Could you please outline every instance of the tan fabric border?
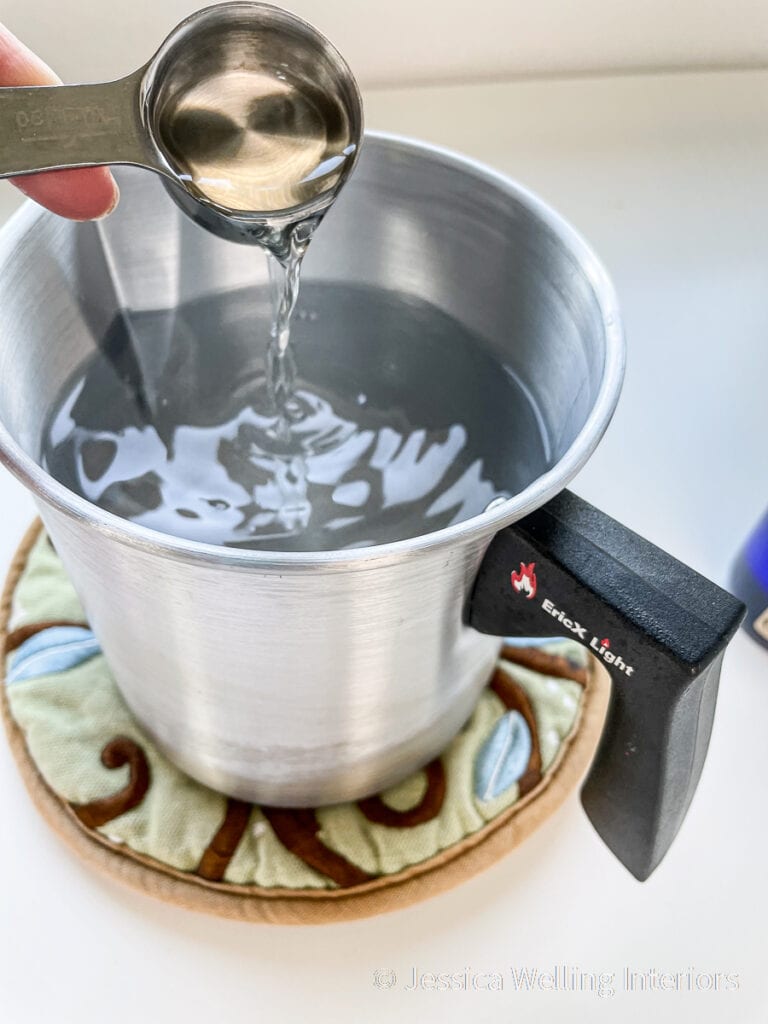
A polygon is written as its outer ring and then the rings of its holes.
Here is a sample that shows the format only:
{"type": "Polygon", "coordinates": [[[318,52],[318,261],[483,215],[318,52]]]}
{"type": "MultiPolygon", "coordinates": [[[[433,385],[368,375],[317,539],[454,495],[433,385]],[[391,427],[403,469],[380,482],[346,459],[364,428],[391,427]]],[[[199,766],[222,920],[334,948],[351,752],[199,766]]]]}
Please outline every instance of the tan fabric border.
{"type": "Polygon", "coordinates": [[[5,648],[13,595],[32,548],[43,527],[38,520],[28,530],[12,562],[0,604],[0,710],[11,749],[28,792],[41,814],[62,839],[90,866],[135,889],[183,907],[238,920],[279,924],[316,924],[361,918],[395,910],[443,892],[485,869],[521,843],[561,805],[586,772],[597,747],[607,711],[611,687],[609,672],[592,657],[580,714],[571,736],[562,746],[559,756],[540,784],[526,796],[475,833],[424,862],[393,875],[382,877],[351,889],[313,890],[268,889],[210,882],[186,874],[110,842],[107,838],[86,829],[46,784],[29,755],[22,733],[11,716],[4,682],[5,648]]]}

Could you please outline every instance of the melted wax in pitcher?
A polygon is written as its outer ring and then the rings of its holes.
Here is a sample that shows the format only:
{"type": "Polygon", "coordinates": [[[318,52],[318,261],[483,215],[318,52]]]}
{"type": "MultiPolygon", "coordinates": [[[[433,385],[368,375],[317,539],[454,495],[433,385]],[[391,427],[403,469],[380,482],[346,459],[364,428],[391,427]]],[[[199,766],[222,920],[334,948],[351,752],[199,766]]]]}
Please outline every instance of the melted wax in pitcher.
{"type": "Polygon", "coordinates": [[[177,309],[118,318],[96,354],[88,358],[60,397],[43,438],[42,462],[52,475],[92,502],[146,527],[212,544],[279,550],[325,550],[379,544],[427,533],[479,514],[493,498],[519,491],[548,467],[549,457],[539,418],[522,388],[479,339],[451,317],[420,299],[372,287],[310,282],[294,318],[290,348],[296,351],[299,373],[276,402],[271,361],[278,332],[254,349],[254,324],[272,321],[270,296],[245,290],[193,302],[177,309]],[[162,371],[149,389],[142,371],[141,346],[149,350],[168,327],[173,320],[173,340],[162,371]]]}

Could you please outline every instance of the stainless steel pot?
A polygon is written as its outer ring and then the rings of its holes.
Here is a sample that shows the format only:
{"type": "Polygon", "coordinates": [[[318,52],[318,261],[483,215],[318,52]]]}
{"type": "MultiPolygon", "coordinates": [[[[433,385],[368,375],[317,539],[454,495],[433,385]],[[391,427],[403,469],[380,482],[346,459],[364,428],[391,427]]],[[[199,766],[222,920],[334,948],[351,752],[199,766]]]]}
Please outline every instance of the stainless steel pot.
{"type": "Polygon", "coordinates": [[[520,186],[483,166],[433,147],[383,135],[368,135],[358,167],[305,259],[305,279],[373,284],[413,294],[446,310],[480,335],[531,393],[551,448],[551,468],[513,498],[473,519],[429,535],[374,548],[320,553],[278,553],[227,549],[160,535],[100,510],[58,484],[36,464],[43,423],[63,383],[95,346],[118,311],[173,307],[191,296],[258,282],[262,266],[182,217],[154,178],[127,168],[119,174],[123,202],[111,219],[94,224],[68,224],[28,203],[0,233],[0,458],[31,489],[129,707],[165,753],[192,776],[229,794],[273,805],[314,805],[362,797],[400,779],[439,753],[468,717],[497,657],[500,635],[517,632],[552,635],[582,622],[584,643],[613,627],[614,649],[629,675],[599,654],[616,678],[614,709],[584,803],[606,840],[640,878],[658,862],[680,823],[700,770],[711,720],[694,699],[693,683],[714,708],[719,653],[738,620],[739,606],[723,593],[569,495],[534,514],[561,490],[591,454],[612,416],[622,381],[624,346],[614,291],[598,260],[580,237],[554,212],[520,186]],[[686,584],[665,592],[658,579],[670,574],[686,584]],[[636,732],[632,754],[621,747],[636,732]],[[478,575],[487,547],[498,537],[478,575]]]}

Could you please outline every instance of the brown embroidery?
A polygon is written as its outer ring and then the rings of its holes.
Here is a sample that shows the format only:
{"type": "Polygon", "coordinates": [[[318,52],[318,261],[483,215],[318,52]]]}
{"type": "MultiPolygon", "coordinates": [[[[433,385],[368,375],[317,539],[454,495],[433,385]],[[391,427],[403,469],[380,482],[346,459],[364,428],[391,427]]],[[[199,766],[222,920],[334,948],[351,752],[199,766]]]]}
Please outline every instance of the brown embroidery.
{"type": "Polygon", "coordinates": [[[221,881],[246,829],[252,810],[252,804],[231,798],[227,802],[225,816],[220,827],[204,852],[196,872],[201,877],[210,881],[221,881]]]}
{"type": "Polygon", "coordinates": [[[359,885],[371,879],[370,875],[327,846],[318,838],[319,826],[314,810],[310,809],[295,809],[262,807],[261,809],[280,842],[292,853],[301,859],[304,863],[320,872],[343,888],[359,885]]]}
{"type": "Polygon", "coordinates": [[[86,804],[69,804],[76,816],[87,828],[97,828],[118,817],[139,805],[145,796],[150,784],[150,772],[147,759],[141,747],[130,738],[120,735],[108,742],[102,751],[101,760],[106,768],[114,769],[129,765],[129,780],[124,788],[111,796],[96,800],[86,804]]]}
{"type": "Polygon", "coordinates": [[[588,680],[588,673],[587,669],[573,664],[564,657],[550,654],[537,648],[520,648],[509,645],[505,645],[500,653],[502,658],[538,673],[552,677],[570,679],[586,687],[588,680]]]}
{"type": "Polygon", "coordinates": [[[431,820],[438,816],[443,804],[446,790],[446,780],[444,768],[441,760],[437,758],[428,764],[424,769],[427,781],[426,791],[419,803],[410,809],[399,811],[386,804],[380,796],[376,795],[358,802],[358,807],[365,817],[371,822],[394,828],[402,828],[413,827],[431,820]]]}
{"type": "Polygon", "coordinates": [[[75,627],[89,629],[88,624],[69,620],[48,620],[21,626],[7,634],[5,642],[5,652],[10,653],[18,648],[28,639],[49,628],[62,627],[75,627]]]}
{"type": "Polygon", "coordinates": [[[526,770],[518,782],[519,796],[521,797],[535,787],[542,778],[542,766],[540,746],[534,712],[528,697],[523,688],[502,669],[497,668],[492,678],[491,688],[509,710],[516,710],[523,716],[530,731],[532,743],[531,753],[526,770]]]}

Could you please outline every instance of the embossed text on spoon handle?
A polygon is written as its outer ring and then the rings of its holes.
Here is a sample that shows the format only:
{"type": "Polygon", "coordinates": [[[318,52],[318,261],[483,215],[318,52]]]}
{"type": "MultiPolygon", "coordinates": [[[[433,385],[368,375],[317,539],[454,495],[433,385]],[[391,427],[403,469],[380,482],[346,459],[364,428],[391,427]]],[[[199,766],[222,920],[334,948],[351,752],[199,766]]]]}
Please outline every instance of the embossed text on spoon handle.
{"type": "Polygon", "coordinates": [[[0,88],[0,178],[55,169],[122,163],[138,164],[162,171],[157,154],[140,117],[140,86],[143,74],[141,70],[115,82],[96,84],[0,88]]]}

